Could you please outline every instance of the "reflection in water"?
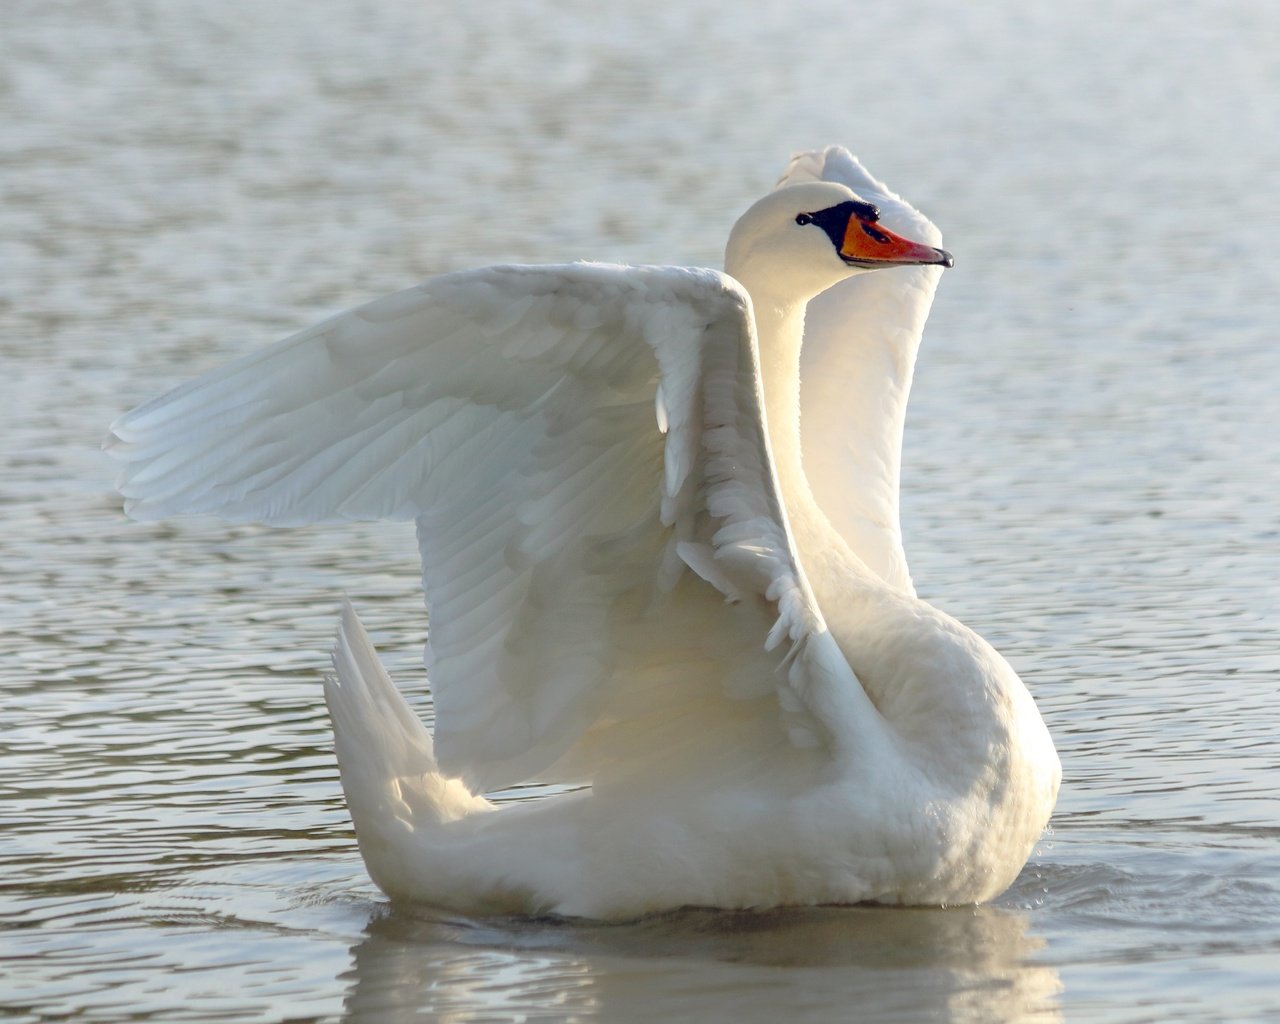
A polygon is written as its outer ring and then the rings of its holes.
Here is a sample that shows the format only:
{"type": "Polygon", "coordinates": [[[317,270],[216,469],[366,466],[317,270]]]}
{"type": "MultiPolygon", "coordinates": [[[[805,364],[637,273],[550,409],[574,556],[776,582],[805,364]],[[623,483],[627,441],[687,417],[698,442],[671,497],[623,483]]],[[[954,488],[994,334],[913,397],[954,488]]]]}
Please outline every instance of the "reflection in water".
{"type": "Polygon", "coordinates": [[[611,1021],[676,1017],[701,1021],[829,1021],[840,1006],[877,1020],[1057,1021],[1061,983],[1055,968],[1031,961],[1043,941],[1030,933],[1025,913],[993,907],[928,910],[866,907],[828,907],[751,912],[688,910],[623,925],[594,925],[567,921],[475,920],[435,917],[421,910],[396,908],[375,915],[354,954],[353,981],[345,1002],[347,1023],[500,1019],[560,1020],[588,1017],[611,1021]]]}

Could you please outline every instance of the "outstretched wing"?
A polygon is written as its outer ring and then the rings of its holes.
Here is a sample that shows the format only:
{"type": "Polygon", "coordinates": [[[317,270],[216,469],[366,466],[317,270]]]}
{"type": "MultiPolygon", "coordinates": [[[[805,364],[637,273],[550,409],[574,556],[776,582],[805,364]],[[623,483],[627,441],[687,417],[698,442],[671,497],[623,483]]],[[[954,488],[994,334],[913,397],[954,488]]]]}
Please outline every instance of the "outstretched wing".
{"type": "MultiPolygon", "coordinates": [[[[814,496],[833,525],[856,553],[887,582],[910,592],[912,588],[900,531],[899,492],[903,418],[921,336],[942,271],[936,266],[895,268],[849,278],[819,296],[808,307],[801,365],[802,455],[814,496]]],[[[818,180],[840,182],[880,208],[882,224],[902,237],[940,247],[941,234],[931,221],[877,180],[845,149],[834,145],[825,150],[796,154],[778,185],[818,180]]]]}
{"type": "Polygon", "coordinates": [[[748,297],[734,281],[713,271],[580,265],[556,267],[500,267],[449,275],[361,307],[187,384],[119,419],[107,448],[123,465],[119,486],[135,518],[208,511],[226,518],[292,524],[327,519],[416,518],[431,622],[428,659],[437,712],[436,752],[443,769],[482,791],[531,777],[594,778],[657,759],[672,762],[722,740],[761,749],[830,749],[843,730],[831,719],[862,692],[827,631],[797,562],[774,480],[762,423],[756,344],[748,297]]]}

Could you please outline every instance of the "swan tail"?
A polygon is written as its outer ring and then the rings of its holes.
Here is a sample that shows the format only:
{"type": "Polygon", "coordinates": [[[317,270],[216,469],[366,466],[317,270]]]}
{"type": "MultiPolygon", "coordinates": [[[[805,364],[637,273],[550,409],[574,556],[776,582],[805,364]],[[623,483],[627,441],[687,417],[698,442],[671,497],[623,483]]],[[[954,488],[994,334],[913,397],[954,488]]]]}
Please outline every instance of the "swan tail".
{"type": "Polygon", "coordinates": [[[402,881],[416,873],[414,861],[425,852],[424,841],[445,824],[493,805],[471,793],[461,781],[439,773],[431,736],[411,707],[406,703],[380,661],[365,629],[350,602],[344,602],[339,630],[332,653],[334,673],[325,677],[325,696],[334,729],[335,747],[343,789],[365,863],[375,882],[390,895],[402,887],[402,881]]]}
{"type": "Polygon", "coordinates": [[[339,630],[331,656],[335,673],[325,678],[325,694],[335,733],[335,744],[345,786],[349,777],[356,790],[365,789],[365,780],[413,776],[437,771],[431,737],[413,710],[408,706],[385,670],[360,619],[350,603],[344,602],[339,630]]]}

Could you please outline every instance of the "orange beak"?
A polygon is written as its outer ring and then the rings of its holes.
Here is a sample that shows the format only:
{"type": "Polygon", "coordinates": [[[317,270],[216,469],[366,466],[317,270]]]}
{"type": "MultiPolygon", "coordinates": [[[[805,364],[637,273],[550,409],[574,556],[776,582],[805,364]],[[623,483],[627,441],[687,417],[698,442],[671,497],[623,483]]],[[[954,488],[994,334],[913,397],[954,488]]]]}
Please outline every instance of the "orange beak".
{"type": "Polygon", "coordinates": [[[839,254],[849,264],[867,268],[904,265],[938,265],[949,268],[955,265],[951,254],[945,250],[910,241],[886,229],[869,216],[861,216],[856,211],[848,220],[839,254]]]}

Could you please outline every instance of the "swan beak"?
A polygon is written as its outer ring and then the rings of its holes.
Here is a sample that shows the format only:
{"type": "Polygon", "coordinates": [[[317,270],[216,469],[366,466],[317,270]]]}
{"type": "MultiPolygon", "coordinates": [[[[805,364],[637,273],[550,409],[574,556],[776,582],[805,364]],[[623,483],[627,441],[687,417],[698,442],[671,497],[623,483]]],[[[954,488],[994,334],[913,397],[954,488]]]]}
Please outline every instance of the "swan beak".
{"type": "Polygon", "coordinates": [[[953,257],[945,250],[911,241],[888,230],[875,221],[855,213],[849,217],[838,255],[848,264],[868,269],[890,266],[917,265],[937,265],[949,268],[954,265],[953,257]]]}

